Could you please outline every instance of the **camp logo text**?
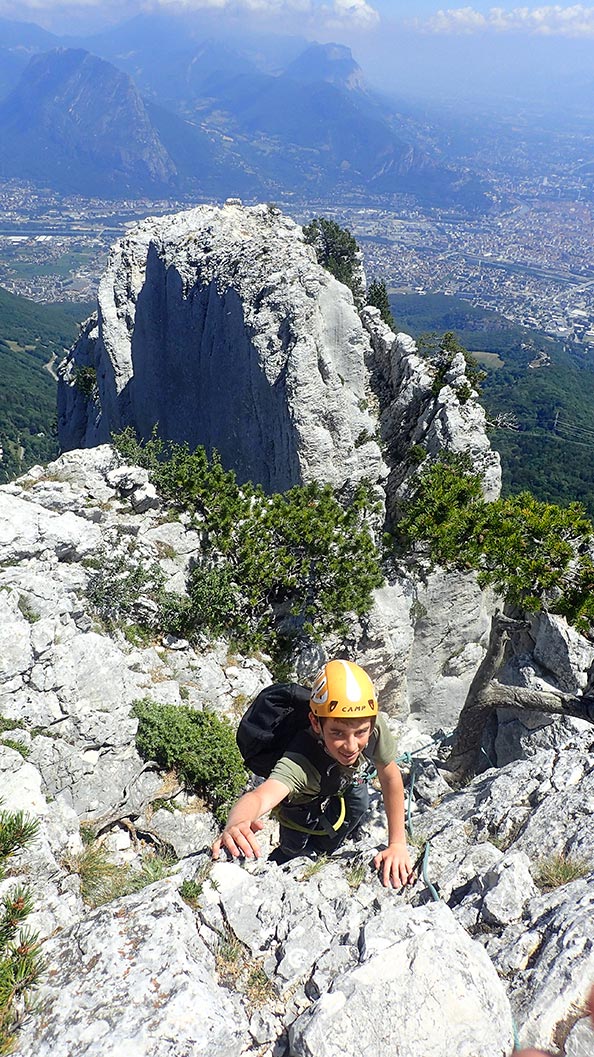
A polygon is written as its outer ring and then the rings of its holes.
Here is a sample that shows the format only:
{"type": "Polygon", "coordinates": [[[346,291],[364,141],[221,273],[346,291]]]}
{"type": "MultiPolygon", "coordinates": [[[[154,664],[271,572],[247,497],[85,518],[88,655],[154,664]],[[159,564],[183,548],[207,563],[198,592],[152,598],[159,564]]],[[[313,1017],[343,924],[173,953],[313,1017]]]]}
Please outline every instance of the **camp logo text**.
{"type": "MultiPolygon", "coordinates": [[[[348,714],[356,715],[363,712],[368,715],[368,709],[375,710],[375,702],[370,699],[367,703],[361,702],[350,704],[343,704],[341,710],[341,715],[348,714]]],[[[338,701],[334,700],[329,703],[328,710],[330,714],[336,709],[339,703],[338,701]]]]}

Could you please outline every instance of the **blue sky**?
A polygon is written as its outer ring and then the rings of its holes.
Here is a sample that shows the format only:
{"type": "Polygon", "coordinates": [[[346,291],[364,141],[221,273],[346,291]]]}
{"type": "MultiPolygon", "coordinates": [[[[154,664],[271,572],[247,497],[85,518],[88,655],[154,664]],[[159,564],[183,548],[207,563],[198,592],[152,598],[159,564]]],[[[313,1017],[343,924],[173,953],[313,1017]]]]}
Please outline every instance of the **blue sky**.
{"type": "Polygon", "coordinates": [[[93,32],[146,9],[209,13],[219,27],[230,21],[250,29],[296,34],[317,41],[337,41],[350,45],[371,84],[402,95],[463,96],[473,92],[521,93],[526,85],[542,91],[558,77],[582,77],[594,84],[594,3],[489,3],[479,0],[441,5],[431,0],[188,0],[0,0],[0,16],[35,22],[59,33],[93,32]]]}

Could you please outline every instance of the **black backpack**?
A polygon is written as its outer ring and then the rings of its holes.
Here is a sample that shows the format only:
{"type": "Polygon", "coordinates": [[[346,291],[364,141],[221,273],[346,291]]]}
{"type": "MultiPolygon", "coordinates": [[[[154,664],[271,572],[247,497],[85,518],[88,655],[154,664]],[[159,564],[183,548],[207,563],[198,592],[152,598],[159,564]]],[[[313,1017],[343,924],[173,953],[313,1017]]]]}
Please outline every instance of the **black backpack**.
{"type": "MultiPolygon", "coordinates": [[[[340,783],[339,770],[335,762],[331,760],[321,743],[317,739],[309,737],[310,690],[298,684],[284,683],[269,685],[259,693],[243,715],[237,730],[236,739],[239,750],[246,765],[254,774],[266,778],[292,742],[296,742],[293,748],[309,757],[320,773],[322,793],[327,796],[332,794],[340,783]]],[[[377,731],[374,731],[363,754],[370,763],[377,740],[377,731]]]]}
{"type": "Polygon", "coordinates": [[[237,730],[236,739],[239,750],[246,765],[253,773],[262,777],[268,777],[272,769],[297,734],[309,728],[309,712],[310,690],[294,682],[269,685],[259,693],[243,715],[237,730]]]}

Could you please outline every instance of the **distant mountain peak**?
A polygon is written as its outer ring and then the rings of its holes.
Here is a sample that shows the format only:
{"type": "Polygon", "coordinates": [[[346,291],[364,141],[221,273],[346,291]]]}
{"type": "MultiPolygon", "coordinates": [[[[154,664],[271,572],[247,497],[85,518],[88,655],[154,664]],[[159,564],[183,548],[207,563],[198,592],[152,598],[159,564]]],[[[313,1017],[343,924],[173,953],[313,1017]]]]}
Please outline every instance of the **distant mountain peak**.
{"type": "Polygon", "coordinates": [[[308,83],[325,82],[350,91],[367,91],[362,70],[354,59],[350,48],[344,45],[333,43],[320,44],[314,42],[286,68],[285,74],[290,78],[308,83]]]}
{"type": "Polygon", "coordinates": [[[80,48],[57,48],[35,55],[29,62],[18,85],[0,104],[0,132],[5,144],[0,169],[3,175],[18,175],[37,180],[42,179],[67,191],[76,190],[92,193],[133,189],[162,190],[176,177],[175,167],[156,134],[141,98],[130,77],[106,61],[80,48]]]}

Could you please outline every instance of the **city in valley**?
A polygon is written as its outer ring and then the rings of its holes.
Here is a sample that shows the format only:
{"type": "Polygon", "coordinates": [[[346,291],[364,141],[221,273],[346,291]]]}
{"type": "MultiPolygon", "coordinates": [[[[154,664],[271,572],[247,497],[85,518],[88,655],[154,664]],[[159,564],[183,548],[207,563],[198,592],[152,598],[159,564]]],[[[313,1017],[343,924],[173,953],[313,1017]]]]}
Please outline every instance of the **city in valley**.
{"type": "MultiPolygon", "coordinates": [[[[347,203],[325,199],[299,200],[296,195],[278,198],[278,206],[300,223],[316,215],[330,216],[350,229],[362,247],[367,275],[384,279],[389,290],[400,293],[441,293],[460,296],[476,306],[497,310],[510,320],[579,343],[585,353],[594,352],[594,264],[590,253],[594,240],[592,208],[573,187],[565,197],[562,188],[552,190],[541,180],[538,190],[527,188],[521,198],[503,196],[485,216],[421,207],[405,197],[347,203]]],[[[138,220],[149,215],[169,213],[200,204],[196,198],[159,201],[140,199],[115,201],[61,196],[13,181],[0,182],[0,287],[40,302],[93,302],[110,245],[138,220]]]]}

